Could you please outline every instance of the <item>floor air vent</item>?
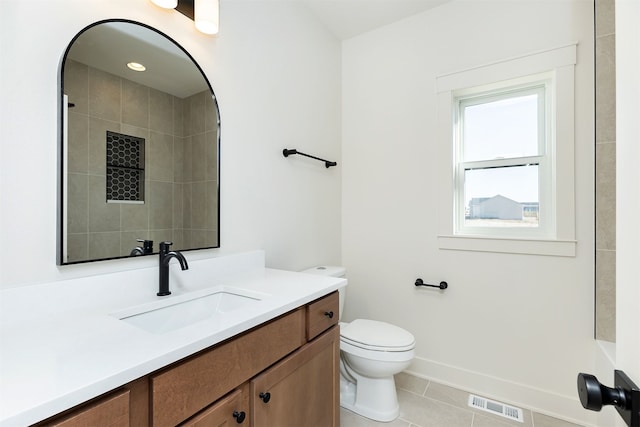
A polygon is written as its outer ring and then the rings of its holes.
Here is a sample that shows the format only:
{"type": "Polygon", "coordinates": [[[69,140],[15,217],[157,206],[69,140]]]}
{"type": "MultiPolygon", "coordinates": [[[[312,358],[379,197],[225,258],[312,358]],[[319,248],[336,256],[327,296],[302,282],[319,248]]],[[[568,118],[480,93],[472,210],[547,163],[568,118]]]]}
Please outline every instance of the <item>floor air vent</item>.
{"type": "Polygon", "coordinates": [[[471,394],[469,394],[468,406],[513,420],[524,423],[523,413],[522,409],[484,398],[471,394]]]}

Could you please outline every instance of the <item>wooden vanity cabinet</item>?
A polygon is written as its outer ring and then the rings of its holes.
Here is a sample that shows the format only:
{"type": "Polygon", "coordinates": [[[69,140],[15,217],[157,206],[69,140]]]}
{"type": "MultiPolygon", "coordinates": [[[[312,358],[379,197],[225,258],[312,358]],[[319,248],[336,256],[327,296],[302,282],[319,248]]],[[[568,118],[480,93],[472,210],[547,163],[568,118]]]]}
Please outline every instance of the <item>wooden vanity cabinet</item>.
{"type": "Polygon", "coordinates": [[[101,427],[151,426],[156,427],[213,427],[228,426],[267,427],[339,427],[339,356],[338,293],[335,292],[310,303],[158,371],[127,384],[110,393],[85,403],[40,423],[35,426],[78,427],[94,426],[101,427]]]}

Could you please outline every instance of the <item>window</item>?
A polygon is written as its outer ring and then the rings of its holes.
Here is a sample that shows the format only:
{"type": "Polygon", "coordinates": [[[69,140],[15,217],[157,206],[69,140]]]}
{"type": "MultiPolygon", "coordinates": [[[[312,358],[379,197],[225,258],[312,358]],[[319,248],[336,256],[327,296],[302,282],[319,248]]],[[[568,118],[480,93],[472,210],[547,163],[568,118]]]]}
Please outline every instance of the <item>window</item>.
{"type": "Polygon", "coordinates": [[[440,76],[436,80],[438,107],[438,135],[439,175],[442,179],[439,201],[439,248],[444,249],[565,256],[575,256],[574,148],[574,68],[576,61],[576,44],[565,46],[440,76]]]}
{"type": "Polygon", "coordinates": [[[455,137],[456,167],[454,191],[455,197],[456,232],[464,234],[509,235],[531,235],[548,237],[552,234],[553,218],[549,211],[550,199],[549,153],[553,151],[549,145],[551,141],[550,105],[547,94],[550,81],[542,76],[537,76],[529,83],[517,86],[504,85],[501,89],[477,93],[467,90],[455,98],[455,137]]]}

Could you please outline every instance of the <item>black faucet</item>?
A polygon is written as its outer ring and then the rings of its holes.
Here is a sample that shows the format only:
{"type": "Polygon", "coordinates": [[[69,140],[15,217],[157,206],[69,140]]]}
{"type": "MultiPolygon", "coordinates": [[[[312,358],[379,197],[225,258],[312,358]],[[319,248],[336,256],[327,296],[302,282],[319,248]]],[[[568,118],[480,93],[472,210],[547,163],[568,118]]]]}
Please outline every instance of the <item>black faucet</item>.
{"type": "Polygon", "coordinates": [[[184,256],[179,251],[169,251],[169,247],[174,243],[170,242],[162,242],[158,245],[160,246],[159,255],[159,291],[156,295],[161,296],[171,295],[169,288],[169,263],[172,258],[176,258],[179,262],[182,270],[188,270],[188,264],[184,256]]]}
{"type": "Polygon", "coordinates": [[[143,246],[140,246],[136,247],[130,252],[130,256],[135,256],[151,254],[153,253],[153,241],[149,240],[137,239],[137,242],[142,243],[143,243],[143,246]]]}

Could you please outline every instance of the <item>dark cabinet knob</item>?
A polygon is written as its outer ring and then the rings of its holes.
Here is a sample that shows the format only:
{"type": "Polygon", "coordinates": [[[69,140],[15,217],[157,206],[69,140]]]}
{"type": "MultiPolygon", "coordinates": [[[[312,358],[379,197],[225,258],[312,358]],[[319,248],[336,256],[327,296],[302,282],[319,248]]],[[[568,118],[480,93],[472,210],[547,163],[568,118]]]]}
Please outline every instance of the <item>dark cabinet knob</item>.
{"type": "Polygon", "coordinates": [[[328,311],[323,314],[330,319],[332,319],[334,316],[334,312],[332,311],[328,311]]]}
{"type": "Polygon", "coordinates": [[[246,413],[244,411],[238,412],[239,411],[234,411],[232,415],[235,418],[237,423],[240,424],[244,421],[246,417],[246,413]]]}
{"type": "Polygon", "coordinates": [[[271,396],[269,392],[261,392],[260,391],[259,396],[263,401],[264,403],[268,403],[270,400],[271,396]]]}
{"type": "Polygon", "coordinates": [[[620,388],[612,388],[602,385],[595,376],[589,374],[579,373],[577,380],[577,385],[580,401],[583,407],[588,410],[599,411],[606,405],[614,405],[622,408],[626,407],[626,398],[624,390],[620,388]]]}

